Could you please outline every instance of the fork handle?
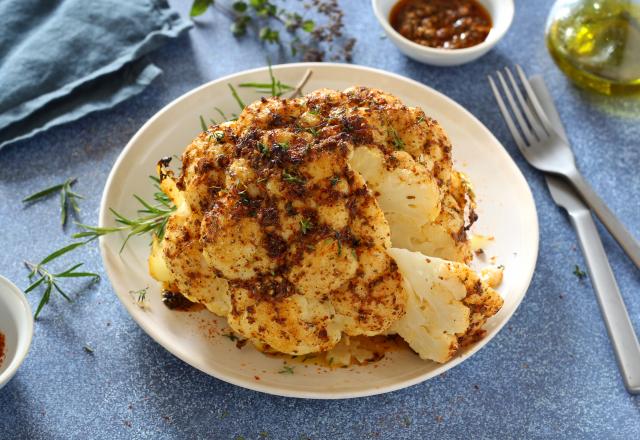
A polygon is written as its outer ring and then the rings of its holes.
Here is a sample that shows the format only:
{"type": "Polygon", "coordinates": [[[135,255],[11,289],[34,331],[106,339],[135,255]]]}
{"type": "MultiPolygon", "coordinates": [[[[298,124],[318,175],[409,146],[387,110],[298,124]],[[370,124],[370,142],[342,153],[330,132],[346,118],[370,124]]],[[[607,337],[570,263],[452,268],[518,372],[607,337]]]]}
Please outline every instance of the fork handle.
{"type": "Polygon", "coordinates": [[[577,170],[566,175],[583,199],[595,213],[611,234],[617,241],[637,267],[640,268],[640,244],[596,193],[577,170]]]}
{"type": "Polygon", "coordinates": [[[625,386],[629,393],[640,394],[640,345],[631,322],[593,219],[589,211],[585,209],[568,214],[576,230],[580,244],[587,263],[589,275],[597,297],[609,336],[613,344],[617,360],[624,380],[625,386]]]}

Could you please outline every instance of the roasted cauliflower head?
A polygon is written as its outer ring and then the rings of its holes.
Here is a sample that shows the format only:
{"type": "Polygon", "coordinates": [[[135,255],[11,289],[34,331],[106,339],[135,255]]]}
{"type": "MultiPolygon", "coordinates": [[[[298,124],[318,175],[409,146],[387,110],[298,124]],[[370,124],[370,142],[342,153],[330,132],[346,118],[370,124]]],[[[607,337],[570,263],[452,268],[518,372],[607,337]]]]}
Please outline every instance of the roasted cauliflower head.
{"type": "Polygon", "coordinates": [[[415,340],[432,327],[442,335],[432,335],[434,348],[417,341],[409,343],[423,357],[443,362],[483,319],[461,309],[438,317],[442,321],[453,315],[458,321],[450,328],[441,323],[430,327],[434,315],[417,310],[425,285],[416,287],[403,255],[390,249],[401,248],[451,260],[469,277],[472,272],[463,264],[471,259],[465,216],[473,221],[472,198],[464,177],[452,169],[451,145],[441,127],[417,108],[406,107],[396,98],[378,90],[359,87],[340,92],[322,89],[296,99],[264,98],[246,107],[236,120],[212,126],[198,136],[183,152],[181,174],[176,176],[160,163],[161,188],[178,207],[168,221],[164,237],[155,240],[149,262],[151,274],[169,290],[178,291],[191,301],[203,303],[212,312],[226,318],[231,328],[260,348],[296,355],[331,350],[343,336],[370,336],[394,332],[415,340]],[[399,271],[396,259],[400,258],[404,265],[399,271]]]}

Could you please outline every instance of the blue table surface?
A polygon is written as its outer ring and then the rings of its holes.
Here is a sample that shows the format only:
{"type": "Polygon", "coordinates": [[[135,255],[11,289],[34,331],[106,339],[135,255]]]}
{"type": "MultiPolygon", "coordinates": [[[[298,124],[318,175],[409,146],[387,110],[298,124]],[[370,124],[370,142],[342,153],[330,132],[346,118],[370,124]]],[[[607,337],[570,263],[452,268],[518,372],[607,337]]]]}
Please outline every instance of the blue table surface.
{"type": "MultiPolygon", "coordinates": [[[[310,439],[421,438],[640,438],[640,398],[626,394],[589,280],[579,280],[573,273],[575,265],[586,268],[576,238],[564,213],[553,204],[540,176],[521,159],[497,110],[485,79],[496,68],[519,63],[531,74],[543,73],[561,114],[583,173],[637,238],[640,234],[640,105],[638,100],[600,98],[574,88],[552,63],[543,40],[545,19],[553,1],[516,1],[516,16],[510,31],[492,52],[474,63],[452,68],[437,68],[418,64],[401,55],[388,39],[384,39],[367,0],[345,1],[347,31],[358,38],[353,62],[403,74],[445,93],[475,114],[507,148],[532,187],[540,222],[540,253],[533,281],[523,303],[503,331],[475,356],[440,377],[395,393],[352,400],[330,401],[297,400],[252,392],[212,378],[177,359],[149,338],[126,313],[111,289],[96,245],[80,251],[87,268],[103,275],[101,283],[76,295],[71,305],[56,296],[37,322],[31,351],[15,378],[0,393],[0,439],[30,438],[246,438],[310,439]],[[95,349],[92,355],[82,350],[86,343],[95,349]]],[[[192,31],[155,52],[151,57],[164,71],[164,75],[140,95],[108,111],[97,113],[0,151],[0,272],[23,288],[28,285],[22,260],[38,259],[70,240],[61,231],[55,198],[25,209],[19,200],[26,195],[71,176],[78,177],[77,190],[83,194],[81,220],[95,225],[102,190],[112,165],[127,142],[149,117],[175,98],[197,86],[223,75],[264,65],[267,53],[277,62],[280,55],[249,38],[239,43],[230,35],[226,19],[208,12],[192,31]]],[[[640,329],[640,274],[613,240],[601,229],[606,249],[635,326],[640,329]]],[[[189,0],[171,2],[186,17],[189,0]]]]}

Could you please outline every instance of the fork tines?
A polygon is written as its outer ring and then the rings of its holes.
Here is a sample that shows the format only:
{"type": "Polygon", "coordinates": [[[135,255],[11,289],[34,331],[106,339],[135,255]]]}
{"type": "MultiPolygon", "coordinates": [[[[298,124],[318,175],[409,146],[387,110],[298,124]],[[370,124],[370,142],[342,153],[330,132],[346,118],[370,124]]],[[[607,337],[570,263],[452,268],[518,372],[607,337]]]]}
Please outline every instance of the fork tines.
{"type": "Polygon", "coordinates": [[[522,68],[517,64],[515,67],[520,81],[519,85],[510,69],[505,67],[504,72],[509,80],[509,86],[502,72],[496,71],[497,76],[501,89],[509,104],[509,108],[507,108],[497,85],[492,76],[487,77],[501,112],[512,135],[522,153],[526,155],[526,148],[534,144],[548,140],[553,130],[550,123],[539,102],[522,68]],[[513,119],[511,113],[515,118],[517,125],[513,119]],[[526,95],[526,99],[523,94],[522,89],[526,95]]]}

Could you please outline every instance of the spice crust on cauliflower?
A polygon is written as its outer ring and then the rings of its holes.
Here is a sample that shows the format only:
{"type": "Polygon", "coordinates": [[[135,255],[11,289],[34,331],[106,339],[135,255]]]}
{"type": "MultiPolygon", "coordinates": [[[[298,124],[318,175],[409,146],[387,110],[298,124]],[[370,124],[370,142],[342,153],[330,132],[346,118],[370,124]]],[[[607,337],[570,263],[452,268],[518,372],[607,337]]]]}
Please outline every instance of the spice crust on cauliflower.
{"type": "Polygon", "coordinates": [[[466,232],[474,219],[472,194],[463,176],[453,169],[450,143],[441,127],[418,108],[407,107],[392,95],[365,87],[356,87],[340,92],[323,88],[297,99],[264,98],[246,107],[236,120],[210,126],[187,147],[182,157],[182,173],[176,177],[162,166],[161,187],[178,207],[169,220],[163,240],[155,240],[149,263],[151,273],[166,289],[180,292],[191,301],[204,303],[210,311],[226,318],[231,328],[261,349],[297,355],[330,350],[345,336],[372,336],[396,331],[424,358],[444,362],[466,341],[480,334],[480,326],[499,306],[493,295],[484,291],[461,297],[465,325],[458,323],[450,337],[435,335],[430,348],[416,341],[422,330],[411,325],[431,320],[418,299],[422,291],[413,284],[404,254],[396,252],[398,247],[454,261],[456,275],[471,279],[475,275],[464,264],[472,258],[466,232]],[[488,308],[488,297],[495,299],[488,308]]]}

